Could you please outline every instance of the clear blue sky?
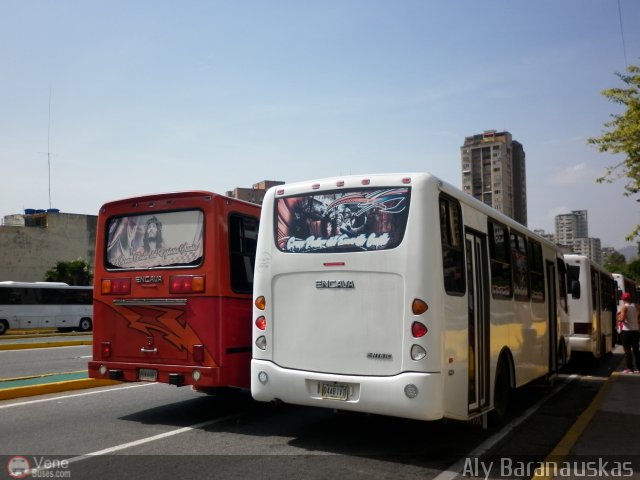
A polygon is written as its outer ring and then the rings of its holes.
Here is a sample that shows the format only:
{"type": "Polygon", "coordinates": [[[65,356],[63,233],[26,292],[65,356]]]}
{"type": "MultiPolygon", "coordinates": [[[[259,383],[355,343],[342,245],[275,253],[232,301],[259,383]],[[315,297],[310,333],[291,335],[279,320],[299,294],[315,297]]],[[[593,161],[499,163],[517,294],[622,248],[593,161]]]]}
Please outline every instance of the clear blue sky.
{"type": "Polygon", "coordinates": [[[133,195],[200,188],[220,193],[264,180],[296,181],[352,173],[428,171],[460,188],[461,184],[460,148],[465,137],[489,129],[508,130],[526,151],[529,227],[553,231],[555,214],[588,209],[590,235],[617,249],[625,245],[624,237],[640,219],[638,202],[622,196],[622,182],[608,186],[594,183],[605,167],[620,161],[585,144],[588,137],[600,135],[609,116],[620,109],[599,94],[605,88],[622,85],[614,72],[624,72],[627,63],[640,64],[640,1],[620,0],[622,30],[617,0],[348,0],[288,1],[272,0],[206,1],[0,0],[0,218],[30,208],[49,208],[48,150],[51,162],[51,207],[70,213],[97,214],[101,203],[133,195]],[[51,98],[50,147],[48,143],[48,118],[51,98]]]}

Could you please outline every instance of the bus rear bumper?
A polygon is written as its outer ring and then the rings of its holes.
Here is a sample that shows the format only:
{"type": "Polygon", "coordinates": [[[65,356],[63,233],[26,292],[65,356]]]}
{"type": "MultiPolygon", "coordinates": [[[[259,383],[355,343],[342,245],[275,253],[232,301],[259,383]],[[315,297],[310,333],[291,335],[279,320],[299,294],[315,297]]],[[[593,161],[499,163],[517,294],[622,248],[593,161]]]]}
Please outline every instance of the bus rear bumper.
{"type": "Polygon", "coordinates": [[[569,343],[571,348],[571,352],[585,352],[590,353],[595,355],[597,351],[597,343],[590,335],[574,334],[569,338],[569,343]]]}
{"type": "Polygon", "coordinates": [[[272,362],[254,359],[251,363],[251,391],[254,399],[260,401],[281,401],[286,403],[384,415],[422,420],[437,420],[444,418],[442,379],[440,373],[426,373],[408,372],[393,376],[380,377],[326,374],[281,368],[272,362]]]}
{"type": "Polygon", "coordinates": [[[179,386],[191,385],[196,388],[201,388],[227,386],[234,386],[242,388],[248,388],[248,382],[236,381],[224,378],[225,372],[219,367],[215,367],[196,365],[174,365],[146,363],[113,362],[89,361],[88,366],[88,377],[96,379],[106,379],[119,380],[125,382],[152,381],[179,386]],[[235,385],[235,383],[242,383],[242,385],[235,385]]]}

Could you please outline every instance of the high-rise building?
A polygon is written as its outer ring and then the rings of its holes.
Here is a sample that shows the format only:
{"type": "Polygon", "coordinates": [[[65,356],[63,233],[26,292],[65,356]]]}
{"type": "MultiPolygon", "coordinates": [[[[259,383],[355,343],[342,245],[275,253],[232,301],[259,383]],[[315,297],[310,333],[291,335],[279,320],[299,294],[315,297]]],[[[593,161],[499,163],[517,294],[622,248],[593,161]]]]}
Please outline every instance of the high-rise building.
{"type": "Polygon", "coordinates": [[[526,170],[525,153],[522,145],[513,139],[509,132],[498,132],[494,130],[488,130],[481,134],[466,137],[464,144],[461,148],[462,172],[462,183],[464,191],[522,224],[527,226],[526,170]]]}
{"type": "Polygon", "coordinates": [[[575,254],[585,255],[598,264],[602,264],[603,258],[601,243],[600,238],[590,238],[588,230],[588,214],[587,210],[577,210],[570,213],[557,215],[555,218],[556,242],[563,247],[575,254]]]}
{"type": "Polygon", "coordinates": [[[584,238],[588,238],[588,214],[586,210],[577,210],[567,214],[560,214],[555,217],[556,242],[559,244],[568,246],[573,248],[575,239],[584,238]]]}
{"type": "Polygon", "coordinates": [[[595,262],[599,264],[603,264],[603,257],[601,245],[601,240],[598,238],[576,238],[574,240],[573,251],[574,253],[586,256],[591,259],[595,262]]]}

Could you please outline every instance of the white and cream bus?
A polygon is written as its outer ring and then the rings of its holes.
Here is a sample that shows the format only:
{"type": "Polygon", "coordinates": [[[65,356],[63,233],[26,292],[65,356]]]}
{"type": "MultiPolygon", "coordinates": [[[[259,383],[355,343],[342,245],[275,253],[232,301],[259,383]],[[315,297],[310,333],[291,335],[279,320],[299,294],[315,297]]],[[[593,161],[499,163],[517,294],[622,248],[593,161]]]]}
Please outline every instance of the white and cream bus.
{"type": "Polygon", "coordinates": [[[572,352],[584,352],[592,355],[597,359],[611,352],[614,344],[613,336],[617,303],[616,298],[616,284],[611,273],[585,256],[581,255],[572,254],[564,255],[567,271],[567,282],[570,293],[568,299],[571,334],[569,338],[572,352]]]}
{"type": "Polygon", "coordinates": [[[0,336],[10,329],[56,328],[60,331],[80,330],[84,332],[92,330],[93,322],[93,286],[70,286],[66,283],[52,282],[25,282],[3,281],[0,285],[0,336]]]}
{"type": "Polygon", "coordinates": [[[351,176],[288,184],[268,190],[262,208],[254,282],[253,358],[251,365],[251,392],[255,399],[428,420],[447,418],[469,420],[494,410],[499,418],[505,414],[511,389],[554,374],[569,358],[564,262],[558,248],[516,222],[428,173],[351,176]]]}

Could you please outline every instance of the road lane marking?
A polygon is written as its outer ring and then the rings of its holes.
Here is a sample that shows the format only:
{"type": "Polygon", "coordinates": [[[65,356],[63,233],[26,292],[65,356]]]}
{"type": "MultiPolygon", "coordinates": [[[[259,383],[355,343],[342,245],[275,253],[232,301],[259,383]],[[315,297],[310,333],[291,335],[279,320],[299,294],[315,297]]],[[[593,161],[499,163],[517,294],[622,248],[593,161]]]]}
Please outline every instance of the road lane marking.
{"type": "Polygon", "coordinates": [[[34,400],[13,403],[5,405],[0,405],[0,409],[4,409],[14,407],[34,404],[57,400],[70,398],[103,393],[132,388],[144,387],[148,386],[159,385],[155,383],[144,383],[142,384],[138,384],[112,388],[101,390],[94,390],[86,392],[73,394],[34,400]]]}
{"type": "Polygon", "coordinates": [[[448,467],[438,475],[431,480],[451,480],[460,477],[466,461],[470,458],[479,458],[509,434],[538,410],[541,406],[571,383],[581,376],[573,374],[569,376],[567,381],[555,388],[539,401],[524,412],[521,416],[514,419],[498,432],[488,438],[473,450],[448,467]]]}
{"type": "MultiPolygon", "coordinates": [[[[235,419],[246,414],[234,414],[219,418],[198,423],[166,432],[156,435],[118,445],[101,450],[63,460],[69,464],[89,459],[97,456],[101,456],[136,446],[148,443],[166,438],[206,427],[212,425],[235,419]]],[[[46,468],[42,470],[51,470],[46,468]]],[[[33,469],[32,472],[38,471],[33,469]]]]}

